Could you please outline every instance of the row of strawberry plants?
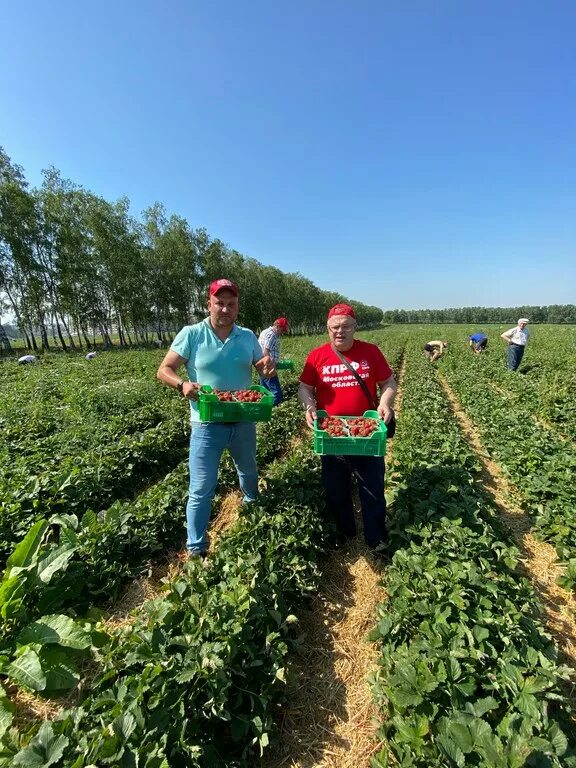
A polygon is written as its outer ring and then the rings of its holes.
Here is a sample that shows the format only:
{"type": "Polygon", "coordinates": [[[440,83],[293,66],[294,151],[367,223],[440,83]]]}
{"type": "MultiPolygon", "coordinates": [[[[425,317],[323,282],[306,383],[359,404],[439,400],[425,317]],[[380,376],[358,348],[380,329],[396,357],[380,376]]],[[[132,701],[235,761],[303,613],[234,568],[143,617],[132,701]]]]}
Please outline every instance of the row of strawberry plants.
{"type": "Polygon", "coordinates": [[[29,475],[24,465],[6,481],[0,478],[0,561],[4,560],[14,544],[22,537],[35,520],[55,514],[75,514],[80,516],[90,508],[103,508],[109,506],[118,498],[127,498],[175,465],[184,457],[189,428],[184,417],[179,414],[145,432],[125,436],[115,442],[111,442],[80,457],[69,456],[55,457],[49,468],[45,466],[41,473],[29,475]]]}
{"type": "Polygon", "coordinates": [[[495,384],[513,397],[516,405],[532,414],[536,419],[544,420],[562,435],[576,442],[576,359],[573,360],[572,370],[557,370],[560,355],[555,359],[550,359],[545,364],[545,373],[540,377],[535,377],[532,371],[527,371],[525,375],[511,375],[498,370],[495,376],[488,367],[488,375],[495,384]]]}
{"type": "MultiPolygon", "coordinates": [[[[9,559],[7,570],[0,584],[0,672],[21,685],[49,693],[50,676],[46,674],[53,666],[53,647],[37,652],[38,639],[31,635],[32,628],[43,615],[59,613],[58,622],[84,614],[86,610],[114,598],[123,584],[137,575],[151,558],[159,557],[168,548],[181,546],[184,532],[184,510],[187,493],[188,467],[184,462],[176,470],[130,503],[116,503],[98,515],[88,510],[80,522],[75,515],[60,515],[48,520],[38,520],[9,559]]],[[[302,428],[302,412],[294,400],[275,408],[271,422],[260,424],[257,455],[259,464],[262,468],[286,450],[287,441],[302,428]]],[[[230,460],[220,478],[219,493],[224,493],[237,483],[236,473],[230,460]]],[[[55,680],[60,688],[75,685],[75,675],[55,680]]]]}
{"type": "Polygon", "coordinates": [[[576,521],[572,513],[576,503],[576,489],[572,480],[576,474],[576,455],[572,446],[559,438],[550,430],[535,422],[520,403],[512,403],[488,386],[486,380],[475,371],[461,364],[458,357],[445,361],[442,371],[478,430],[484,445],[491,455],[506,471],[524,509],[535,518],[536,530],[539,535],[554,544],[561,558],[576,558],[576,521]]]}
{"type": "Polygon", "coordinates": [[[17,380],[11,379],[6,365],[0,365],[0,424],[15,442],[21,436],[22,441],[30,442],[50,437],[54,433],[67,433],[72,437],[76,431],[83,447],[90,447],[90,433],[84,429],[86,422],[105,430],[109,422],[115,422],[116,431],[121,430],[123,417],[154,405],[163,410],[170,404],[169,392],[156,384],[154,373],[158,363],[157,357],[150,353],[127,353],[123,355],[102,356],[95,364],[74,355],[59,357],[49,364],[16,368],[17,380]]]}
{"type": "MultiPolygon", "coordinates": [[[[174,579],[167,593],[146,605],[131,625],[115,632],[108,640],[99,639],[99,670],[82,705],[22,734],[12,727],[6,731],[0,751],[0,766],[79,768],[96,765],[139,766],[143,768],[253,766],[257,755],[267,744],[274,727],[273,716],[284,695],[285,661],[291,639],[294,609],[302,597],[314,593],[318,577],[316,562],[323,536],[317,459],[306,445],[282,462],[271,467],[266,480],[266,490],[257,503],[244,506],[239,522],[221,541],[207,568],[193,560],[186,573],[174,579]]],[[[5,708],[0,722],[5,726],[11,715],[3,701],[5,708]]]]}
{"type": "Polygon", "coordinates": [[[540,328],[533,333],[536,338],[530,342],[518,375],[511,374],[494,356],[482,359],[481,372],[505,391],[513,395],[521,408],[528,411],[536,417],[547,421],[558,431],[576,441],[576,358],[575,331],[571,329],[571,337],[566,333],[559,335],[557,328],[553,331],[540,328]]]}
{"type": "Polygon", "coordinates": [[[492,331],[488,329],[489,342],[488,351],[479,356],[473,355],[465,342],[462,330],[444,327],[436,329],[435,338],[447,338],[451,343],[445,360],[457,360],[458,364],[470,369],[474,374],[513,396],[522,410],[548,422],[559,432],[576,441],[576,350],[574,329],[537,327],[533,329],[526,353],[518,373],[508,372],[506,362],[506,346],[499,334],[502,329],[492,331]]]}
{"type": "Polygon", "coordinates": [[[372,766],[477,766],[497,768],[576,765],[576,758],[566,737],[567,707],[561,685],[570,673],[558,663],[556,650],[547,633],[531,584],[517,572],[518,552],[501,526],[493,501],[479,482],[480,465],[462,437],[433,369],[422,357],[419,348],[412,346],[405,375],[401,427],[395,440],[392,472],[394,487],[390,547],[396,553],[384,576],[388,600],[379,607],[377,626],[371,636],[381,647],[381,661],[373,682],[375,696],[382,711],[384,747],[372,758],[372,766]]]}

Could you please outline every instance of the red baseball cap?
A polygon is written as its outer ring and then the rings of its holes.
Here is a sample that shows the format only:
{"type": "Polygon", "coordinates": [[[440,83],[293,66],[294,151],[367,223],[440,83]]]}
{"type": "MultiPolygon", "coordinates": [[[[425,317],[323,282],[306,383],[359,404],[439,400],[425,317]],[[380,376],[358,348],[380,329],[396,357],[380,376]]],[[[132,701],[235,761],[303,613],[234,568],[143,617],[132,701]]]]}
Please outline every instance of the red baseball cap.
{"type": "Polygon", "coordinates": [[[283,330],[284,331],[286,331],[288,327],[288,322],[286,318],[285,317],[281,317],[277,319],[276,319],[274,323],[275,324],[280,326],[283,330]]]}
{"type": "Polygon", "coordinates": [[[347,315],[355,319],[355,313],[353,309],[350,305],[344,304],[337,304],[330,309],[328,315],[328,319],[335,315],[347,315]]]}
{"type": "Polygon", "coordinates": [[[219,279],[214,281],[210,284],[209,291],[209,296],[215,295],[221,290],[225,289],[229,290],[236,296],[238,296],[238,288],[236,284],[231,281],[227,279],[219,279]]]}

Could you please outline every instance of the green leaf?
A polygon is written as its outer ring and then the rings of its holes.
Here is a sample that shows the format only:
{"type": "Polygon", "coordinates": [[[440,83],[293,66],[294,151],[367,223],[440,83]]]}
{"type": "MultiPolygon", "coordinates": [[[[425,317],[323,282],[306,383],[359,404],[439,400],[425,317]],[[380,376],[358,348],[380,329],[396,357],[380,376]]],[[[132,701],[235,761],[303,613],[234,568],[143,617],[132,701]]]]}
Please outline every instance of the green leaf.
{"type": "Polygon", "coordinates": [[[378,633],[375,639],[383,638],[387,636],[393,626],[393,621],[390,617],[386,616],[378,622],[377,629],[378,633]]]}
{"type": "Polygon", "coordinates": [[[70,653],[56,646],[48,646],[40,651],[40,661],[43,669],[46,675],[46,683],[45,692],[51,692],[68,690],[74,687],[77,683],[79,679],[79,674],[70,653]]]}
{"type": "Polygon", "coordinates": [[[408,707],[418,706],[424,699],[418,692],[400,688],[390,692],[390,696],[398,707],[404,709],[408,707]]]}
{"type": "Polygon", "coordinates": [[[6,696],[3,688],[0,685],[0,737],[2,737],[10,726],[12,722],[15,709],[14,705],[6,696]]]}
{"type": "Polygon", "coordinates": [[[91,646],[91,634],[72,619],[64,615],[55,614],[43,617],[24,628],[18,636],[18,641],[21,645],[32,644],[44,645],[49,644],[57,644],[63,646],[82,650],[91,646]]]}
{"type": "Polygon", "coordinates": [[[550,686],[550,681],[546,678],[542,676],[535,676],[533,677],[526,678],[524,685],[522,689],[522,693],[529,694],[533,694],[541,692],[547,690],[550,686]]]}
{"type": "Polygon", "coordinates": [[[81,524],[82,530],[94,530],[98,525],[98,518],[96,514],[93,510],[87,510],[82,518],[81,524]]]}
{"type": "Polygon", "coordinates": [[[64,570],[69,560],[74,554],[76,550],[67,545],[53,549],[39,559],[36,569],[37,578],[40,582],[45,584],[49,583],[53,575],[60,570],[64,570]]]}
{"type": "Polygon", "coordinates": [[[552,723],[549,729],[548,737],[555,751],[555,754],[561,756],[565,753],[568,748],[568,742],[566,736],[560,728],[557,723],[552,723]]]}
{"type": "Polygon", "coordinates": [[[6,578],[6,575],[0,586],[0,613],[4,619],[10,618],[13,611],[18,609],[21,603],[21,597],[24,593],[24,586],[25,580],[19,574],[6,578]]]}
{"type": "Polygon", "coordinates": [[[464,682],[455,684],[455,688],[467,697],[467,698],[473,696],[476,690],[477,684],[473,681],[466,681],[464,682]]]}
{"type": "Polygon", "coordinates": [[[136,721],[135,716],[128,712],[121,715],[113,721],[112,726],[114,733],[120,738],[122,743],[127,742],[130,736],[134,731],[136,727],[136,721]]]}
{"type": "Polygon", "coordinates": [[[487,712],[497,708],[499,705],[495,698],[488,696],[473,703],[469,701],[466,705],[466,709],[472,713],[477,717],[482,717],[487,712]]]}
{"type": "Polygon", "coordinates": [[[448,659],[449,670],[452,680],[456,680],[460,677],[461,673],[461,667],[457,659],[452,656],[451,655],[448,659]]]}
{"type": "Polygon", "coordinates": [[[63,736],[55,737],[53,733],[52,724],[48,722],[44,722],[40,728],[37,734],[27,747],[22,750],[14,757],[13,765],[23,768],[48,768],[58,762],[63,755],[65,747],[68,745],[68,739],[63,736]]]}
{"type": "Polygon", "coordinates": [[[472,631],[475,638],[479,643],[486,639],[490,636],[490,631],[486,628],[475,624],[472,631]]]}
{"type": "Polygon", "coordinates": [[[40,691],[44,690],[46,686],[46,677],[41,665],[38,654],[32,648],[24,648],[14,660],[14,661],[4,666],[2,670],[7,676],[31,690],[40,691]]]}
{"type": "Polygon", "coordinates": [[[435,739],[444,754],[448,757],[460,768],[465,765],[465,756],[461,749],[446,735],[440,735],[435,739]]]}
{"type": "Polygon", "coordinates": [[[7,570],[13,567],[17,567],[24,568],[29,566],[33,561],[38,551],[43,539],[45,533],[49,525],[48,521],[43,519],[34,523],[24,538],[15,548],[7,561],[7,570]]]}
{"type": "Polygon", "coordinates": [[[467,754],[472,751],[474,744],[473,739],[467,726],[464,723],[450,722],[447,725],[447,732],[453,742],[461,749],[464,754],[467,754]]]}

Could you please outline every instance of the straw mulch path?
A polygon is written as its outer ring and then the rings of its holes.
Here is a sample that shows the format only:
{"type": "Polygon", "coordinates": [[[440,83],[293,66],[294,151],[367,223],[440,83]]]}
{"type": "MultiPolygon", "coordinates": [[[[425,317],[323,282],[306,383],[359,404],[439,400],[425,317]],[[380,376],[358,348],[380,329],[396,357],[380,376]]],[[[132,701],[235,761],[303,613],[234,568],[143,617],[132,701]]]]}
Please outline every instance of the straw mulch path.
{"type": "Polygon", "coordinates": [[[440,373],[440,379],[453,411],[467,440],[476,453],[483,466],[483,478],[484,484],[494,498],[503,520],[510,529],[523,556],[521,563],[525,575],[532,581],[546,613],[548,629],[565,657],[566,662],[574,666],[576,662],[576,601],[572,592],[564,589],[556,584],[556,580],[564,569],[559,565],[557,554],[553,546],[548,543],[537,540],[531,532],[532,524],[529,518],[512,500],[514,496],[514,488],[506,479],[499,466],[490,459],[475,428],[463,410],[455,394],[440,373]]]}
{"type": "Polygon", "coordinates": [[[367,634],[374,626],[376,604],[386,598],[380,583],[380,566],[372,560],[366,546],[356,538],[345,548],[329,553],[323,565],[323,578],[319,592],[298,615],[302,639],[299,654],[291,659],[287,688],[287,704],[282,710],[278,736],[260,764],[261,768],[349,768],[368,765],[369,757],[376,750],[374,721],[375,709],[367,680],[368,673],[376,667],[378,654],[376,646],[367,640],[367,634]]]}

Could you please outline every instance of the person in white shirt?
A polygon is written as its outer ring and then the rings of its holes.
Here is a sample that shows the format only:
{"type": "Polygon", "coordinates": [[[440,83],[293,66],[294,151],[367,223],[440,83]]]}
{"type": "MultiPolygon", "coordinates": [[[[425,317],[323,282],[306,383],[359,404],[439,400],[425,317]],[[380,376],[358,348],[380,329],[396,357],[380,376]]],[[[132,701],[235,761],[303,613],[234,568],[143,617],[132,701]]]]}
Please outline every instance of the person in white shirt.
{"type": "Polygon", "coordinates": [[[25,364],[36,363],[37,361],[37,357],[33,355],[24,355],[19,358],[18,361],[19,364],[25,364]]]}
{"type": "MultiPolygon", "coordinates": [[[[258,340],[262,349],[263,355],[269,355],[275,364],[278,362],[280,355],[280,337],[288,330],[288,322],[285,317],[281,317],[274,321],[273,325],[263,330],[260,335],[258,340]]],[[[274,405],[279,405],[283,398],[283,395],[278,375],[267,377],[260,375],[260,384],[268,389],[274,395],[274,405]]]]}
{"type": "Polygon", "coordinates": [[[527,318],[519,318],[517,326],[502,333],[501,336],[508,344],[508,369],[512,371],[516,371],[521,363],[529,336],[529,331],[525,328],[529,321],[527,318]]]}

